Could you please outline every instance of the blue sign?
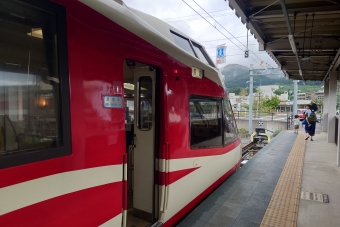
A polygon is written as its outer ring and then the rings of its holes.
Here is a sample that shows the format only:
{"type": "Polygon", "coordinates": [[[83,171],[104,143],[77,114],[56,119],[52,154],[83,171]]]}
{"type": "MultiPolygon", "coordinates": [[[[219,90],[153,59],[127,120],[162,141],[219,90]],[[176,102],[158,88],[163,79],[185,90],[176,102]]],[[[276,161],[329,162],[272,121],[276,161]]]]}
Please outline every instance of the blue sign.
{"type": "Polygon", "coordinates": [[[217,48],[217,58],[221,58],[225,57],[225,47],[224,46],[220,46],[218,47],[217,48]]]}
{"type": "Polygon", "coordinates": [[[122,97],[118,96],[104,96],[104,107],[107,108],[122,108],[122,97]]]}
{"type": "Polygon", "coordinates": [[[226,47],[224,43],[223,45],[221,45],[217,46],[216,53],[216,63],[218,64],[225,63],[226,61],[226,47]]]}

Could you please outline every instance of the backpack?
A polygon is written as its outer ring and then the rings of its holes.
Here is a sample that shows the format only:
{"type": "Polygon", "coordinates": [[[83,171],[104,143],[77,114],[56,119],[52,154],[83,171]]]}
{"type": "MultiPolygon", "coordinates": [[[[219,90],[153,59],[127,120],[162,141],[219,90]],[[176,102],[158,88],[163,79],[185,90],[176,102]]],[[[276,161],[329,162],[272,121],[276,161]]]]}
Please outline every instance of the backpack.
{"type": "Polygon", "coordinates": [[[316,123],[317,121],[317,117],[314,111],[313,110],[308,118],[308,122],[311,123],[316,123]]]}
{"type": "Polygon", "coordinates": [[[313,111],[317,111],[318,109],[317,104],[314,103],[312,104],[310,109],[313,111]]]}

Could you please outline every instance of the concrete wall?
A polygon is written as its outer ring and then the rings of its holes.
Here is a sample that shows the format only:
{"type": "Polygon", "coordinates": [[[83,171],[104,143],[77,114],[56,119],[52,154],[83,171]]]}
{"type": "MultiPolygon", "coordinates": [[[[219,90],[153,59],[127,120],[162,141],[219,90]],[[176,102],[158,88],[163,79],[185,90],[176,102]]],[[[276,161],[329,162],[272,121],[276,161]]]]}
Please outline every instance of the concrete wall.
{"type": "MultiPolygon", "coordinates": [[[[255,119],[257,120],[253,120],[252,125],[252,131],[254,132],[256,127],[257,128],[260,127],[260,128],[264,128],[266,129],[274,132],[279,129],[282,130],[286,130],[287,128],[287,122],[271,121],[263,121],[263,125],[261,126],[259,126],[259,120],[255,119]]],[[[247,130],[248,132],[248,120],[240,119],[236,119],[236,121],[238,129],[242,128],[247,130]]],[[[293,125],[291,125],[291,129],[293,129],[293,125]]]]}

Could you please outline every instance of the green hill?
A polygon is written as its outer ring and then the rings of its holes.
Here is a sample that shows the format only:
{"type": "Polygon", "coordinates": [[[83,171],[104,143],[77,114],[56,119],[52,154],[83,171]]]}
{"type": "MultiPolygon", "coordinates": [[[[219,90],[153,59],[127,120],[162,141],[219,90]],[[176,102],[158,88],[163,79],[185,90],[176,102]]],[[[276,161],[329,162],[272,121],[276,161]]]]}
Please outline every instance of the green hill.
{"type": "MultiPolygon", "coordinates": [[[[250,85],[246,82],[249,81],[249,68],[240,65],[234,64],[230,64],[220,69],[225,78],[225,85],[227,89],[228,89],[230,93],[235,93],[238,95],[241,88],[246,88],[250,85]]],[[[279,94],[289,90],[293,90],[293,80],[286,80],[282,72],[282,75],[268,76],[253,76],[254,85],[254,89],[259,86],[269,85],[279,85],[281,89],[277,90],[278,95],[279,94]]],[[[303,85],[301,82],[298,84],[300,92],[307,92],[320,90],[322,85],[319,81],[306,81],[306,85],[303,85]]]]}

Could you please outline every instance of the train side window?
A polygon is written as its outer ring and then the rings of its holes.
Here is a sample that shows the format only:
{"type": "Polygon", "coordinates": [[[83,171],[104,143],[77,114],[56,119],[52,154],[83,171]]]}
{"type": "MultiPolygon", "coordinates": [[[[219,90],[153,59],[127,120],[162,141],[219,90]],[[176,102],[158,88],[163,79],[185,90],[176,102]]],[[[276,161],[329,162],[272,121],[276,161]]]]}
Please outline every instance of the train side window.
{"type": "Polygon", "coordinates": [[[0,169],[23,164],[44,160],[70,154],[71,150],[70,137],[69,102],[68,70],[67,63],[66,16],[64,7],[48,1],[42,1],[24,0],[20,1],[2,0],[0,4],[0,110],[0,169]]]}
{"type": "Polygon", "coordinates": [[[191,46],[189,39],[183,37],[171,31],[171,34],[173,38],[175,43],[181,48],[193,56],[195,56],[196,58],[196,56],[191,46]]]}
{"type": "Polygon", "coordinates": [[[222,146],[222,129],[221,106],[221,100],[215,98],[205,97],[191,96],[189,101],[190,117],[190,140],[191,148],[197,148],[218,147],[222,146]]]}
{"type": "Polygon", "coordinates": [[[224,108],[223,109],[224,111],[223,115],[224,115],[223,119],[224,131],[224,145],[230,144],[232,142],[237,138],[238,134],[237,126],[236,123],[232,110],[229,100],[225,99],[223,101],[224,108]]]}
{"type": "Polygon", "coordinates": [[[153,87],[152,78],[147,76],[144,76],[139,78],[138,87],[138,113],[137,111],[138,117],[137,121],[138,120],[137,124],[139,129],[144,130],[150,130],[152,127],[153,116],[152,105],[153,93],[152,95],[153,87]]]}

